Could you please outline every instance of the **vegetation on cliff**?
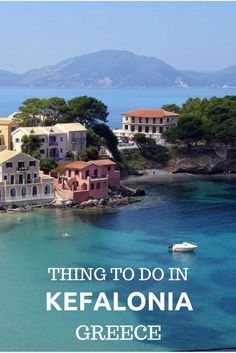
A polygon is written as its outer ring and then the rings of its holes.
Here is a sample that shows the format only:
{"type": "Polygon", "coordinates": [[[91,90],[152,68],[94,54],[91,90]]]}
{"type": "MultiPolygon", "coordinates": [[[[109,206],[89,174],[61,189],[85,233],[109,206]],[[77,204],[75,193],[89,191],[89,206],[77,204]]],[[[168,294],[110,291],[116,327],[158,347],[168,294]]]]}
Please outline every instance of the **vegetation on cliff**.
{"type": "Polygon", "coordinates": [[[213,145],[220,144],[226,146],[235,146],[236,142],[236,96],[226,96],[222,98],[213,97],[209,99],[190,98],[180,107],[174,104],[164,105],[165,109],[179,113],[180,117],[177,126],[169,128],[163,135],[163,136],[168,142],[178,144],[186,144],[190,150],[193,145],[195,145],[199,143],[207,145],[213,145]]]}

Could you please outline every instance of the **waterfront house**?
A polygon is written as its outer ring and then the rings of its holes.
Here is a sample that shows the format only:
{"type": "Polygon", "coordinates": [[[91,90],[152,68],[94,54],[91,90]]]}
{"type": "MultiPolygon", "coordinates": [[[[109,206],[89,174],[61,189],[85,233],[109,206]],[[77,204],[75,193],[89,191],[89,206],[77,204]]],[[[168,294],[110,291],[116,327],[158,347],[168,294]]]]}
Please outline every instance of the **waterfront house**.
{"type": "Polygon", "coordinates": [[[89,200],[90,198],[97,199],[107,198],[108,194],[109,186],[119,186],[120,182],[120,172],[114,168],[116,168],[116,163],[109,159],[102,160],[98,160],[86,162],[81,161],[77,161],[69,163],[65,165],[63,175],[58,175],[58,179],[55,180],[55,186],[57,190],[61,193],[67,198],[73,200],[74,203],[80,204],[81,202],[89,200]]]}
{"type": "Polygon", "coordinates": [[[13,146],[12,141],[12,136],[11,134],[18,126],[17,122],[11,118],[9,117],[7,118],[3,117],[5,118],[0,118],[0,150],[9,149],[9,150],[12,149],[13,146]]]}
{"type": "Polygon", "coordinates": [[[54,179],[40,171],[39,166],[40,161],[28,155],[23,153],[8,150],[0,151],[0,206],[2,207],[8,205],[22,205],[41,204],[50,201],[54,199],[53,184],[54,179]]]}
{"type": "Polygon", "coordinates": [[[53,126],[24,127],[20,127],[12,132],[13,145],[13,149],[18,152],[22,152],[21,151],[22,140],[23,136],[38,136],[41,142],[40,153],[42,157],[52,157],[58,160],[65,159],[67,152],[71,151],[75,154],[75,158],[81,150],[86,147],[86,128],[82,125],[78,123],[63,123],[61,124],[57,124],[53,126]]]}
{"type": "Polygon", "coordinates": [[[113,131],[119,138],[126,137],[132,138],[136,133],[142,133],[146,135],[146,137],[153,138],[158,142],[161,138],[162,133],[171,127],[176,125],[178,120],[179,114],[167,111],[163,109],[137,109],[122,114],[122,130],[114,130],[113,131]]]}

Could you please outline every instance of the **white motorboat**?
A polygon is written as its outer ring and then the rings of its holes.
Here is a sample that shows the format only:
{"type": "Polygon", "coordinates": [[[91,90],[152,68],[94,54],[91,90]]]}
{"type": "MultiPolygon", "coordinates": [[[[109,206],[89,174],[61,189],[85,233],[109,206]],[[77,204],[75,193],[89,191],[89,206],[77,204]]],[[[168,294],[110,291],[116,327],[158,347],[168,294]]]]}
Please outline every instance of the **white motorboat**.
{"type": "Polygon", "coordinates": [[[170,250],[174,252],[189,252],[195,250],[198,246],[196,244],[185,242],[181,242],[183,243],[174,244],[169,247],[170,250]]]}

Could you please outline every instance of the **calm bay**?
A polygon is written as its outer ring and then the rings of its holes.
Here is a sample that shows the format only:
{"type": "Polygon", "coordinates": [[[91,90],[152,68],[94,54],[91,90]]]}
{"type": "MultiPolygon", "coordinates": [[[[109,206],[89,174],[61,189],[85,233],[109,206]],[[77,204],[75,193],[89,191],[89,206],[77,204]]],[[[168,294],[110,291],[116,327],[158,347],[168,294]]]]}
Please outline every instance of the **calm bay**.
{"type": "MultiPolygon", "coordinates": [[[[125,181],[127,185],[144,187],[147,193],[140,202],[120,208],[96,212],[56,209],[42,209],[20,214],[21,221],[17,220],[18,214],[0,214],[1,227],[0,232],[0,314],[0,351],[155,351],[236,349],[235,331],[236,323],[236,309],[235,305],[236,289],[236,181],[233,177],[221,178],[170,176],[156,176],[145,180],[137,179],[125,181]],[[143,311],[139,312],[107,312],[103,310],[96,312],[89,310],[82,312],[46,312],[46,291],[92,291],[97,294],[104,290],[110,298],[114,291],[119,292],[123,302],[128,294],[134,291],[147,292],[172,291],[177,293],[187,291],[194,308],[193,312],[182,311],[178,312],[143,311]],[[189,267],[189,278],[187,282],[171,283],[167,281],[127,282],[50,282],[48,275],[48,267],[115,267],[150,268],[189,267]],[[76,327],[82,324],[162,325],[162,340],[157,342],[124,341],[120,343],[96,341],[78,341],[75,336],[76,327]],[[199,247],[195,253],[183,254],[175,254],[168,251],[169,244],[185,240],[198,243],[199,247]],[[66,232],[72,236],[67,238],[61,236],[66,232]]],[[[210,88],[151,88],[129,89],[72,89],[10,88],[0,90],[0,115],[5,116],[14,112],[25,98],[59,96],[67,99],[79,95],[90,95],[102,100],[108,106],[110,127],[120,127],[120,114],[124,111],[136,108],[156,108],[168,103],[182,104],[188,97],[206,97],[236,94],[236,89],[210,88]]]]}

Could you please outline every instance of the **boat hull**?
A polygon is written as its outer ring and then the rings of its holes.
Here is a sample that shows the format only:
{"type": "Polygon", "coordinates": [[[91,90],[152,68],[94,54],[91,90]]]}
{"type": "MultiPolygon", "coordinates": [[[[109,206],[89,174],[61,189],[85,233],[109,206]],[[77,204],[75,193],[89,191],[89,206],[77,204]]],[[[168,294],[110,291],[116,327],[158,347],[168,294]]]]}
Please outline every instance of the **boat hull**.
{"type": "Polygon", "coordinates": [[[195,250],[198,246],[190,243],[188,243],[184,242],[186,243],[175,244],[171,246],[171,250],[174,252],[191,252],[195,250]]]}

